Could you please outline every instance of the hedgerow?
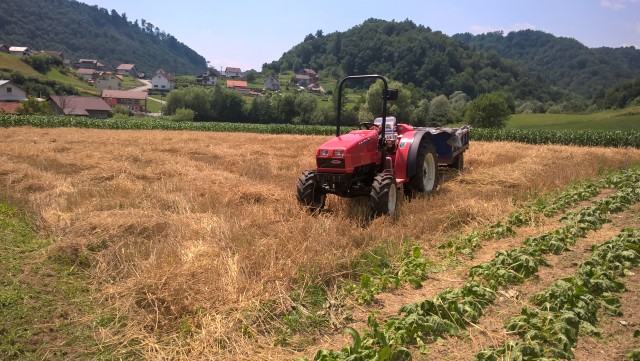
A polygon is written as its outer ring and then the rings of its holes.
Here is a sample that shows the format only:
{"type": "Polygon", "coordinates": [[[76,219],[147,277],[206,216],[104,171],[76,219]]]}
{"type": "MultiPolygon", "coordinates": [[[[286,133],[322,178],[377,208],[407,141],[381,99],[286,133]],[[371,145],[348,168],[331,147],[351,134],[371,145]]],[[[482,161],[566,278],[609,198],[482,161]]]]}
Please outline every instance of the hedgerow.
{"type": "MultiPolygon", "coordinates": [[[[335,126],[315,125],[272,124],[258,124],[223,122],[175,122],[162,118],[140,118],[108,119],[104,120],[79,117],[55,116],[20,116],[0,114],[0,127],[30,126],[44,128],[70,127],[83,128],[111,129],[156,130],[179,130],[225,132],[244,132],[266,134],[331,135],[335,133],[335,126]]],[[[640,148],[640,131],[633,130],[627,131],[595,130],[520,130],[498,129],[473,129],[470,134],[472,140],[483,141],[507,141],[534,144],[554,144],[580,146],[622,147],[631,147],[640,148]]]]}

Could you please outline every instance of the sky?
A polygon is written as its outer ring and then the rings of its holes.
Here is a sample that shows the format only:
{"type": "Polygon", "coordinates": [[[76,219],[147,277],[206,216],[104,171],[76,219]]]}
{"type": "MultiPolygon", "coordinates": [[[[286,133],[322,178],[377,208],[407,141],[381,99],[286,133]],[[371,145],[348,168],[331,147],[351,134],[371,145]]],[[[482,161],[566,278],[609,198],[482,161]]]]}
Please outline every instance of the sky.
{"type": "Polygon", "coordinates": [[[574,38],[590,48],[632,46],[640,49],[640,0],[406,0],[323,0],[311,2],[296,0],[239,0],[222,2],[202,0],[78,0],[82,2],[126,14],[129,20],[144,19],[168,33],[200,54],[216,68],[237,67],[243,71],[253,69],[260,71],[263,64],[278,60],[282,54],[303,41],[305,36],[321,30],[324,34],[346,31],[370,18],[401,21],[408,19],[419,25],[424,25],[448,35],[467,32],[477,34],[501,30],[505,33],[526,29],[539,30],[561,37],[574,38]]]}

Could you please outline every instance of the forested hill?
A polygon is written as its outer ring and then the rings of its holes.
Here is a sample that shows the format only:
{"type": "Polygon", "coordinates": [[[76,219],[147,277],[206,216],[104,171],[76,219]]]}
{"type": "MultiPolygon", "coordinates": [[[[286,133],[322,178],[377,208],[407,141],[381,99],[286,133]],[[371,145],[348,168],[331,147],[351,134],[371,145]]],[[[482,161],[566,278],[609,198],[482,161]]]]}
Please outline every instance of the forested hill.
{"type": "Polygon", "coordinates": [[[110,66],[115,67],[122,63],[133,63],[141,70],[149,74],[160,68],[180,74],[197,74],[207,69],[206,59],[179,41],[173,36],[162,31],[150,22],[142,20],[129,20],[125,14],[120,14],[116,11],[88,5],[71,0],[1,0],[0,5],[0,43],[16,46],[25,46],[38,50],[53,50],[62,51],[67,59],[75,61],[80,58],[97,59],[110,66]]]}
{"type": "Polygon", "coordinates": [[[348,75],[375,73],[383,75],[406,84],[412,84],[423,92],[449,95],[456,91],[462,91],[473,98],[482,93],[505,90],[518,99],[536,99],[541,101],[558,100],[563,94],[529,73],[513,62],[504,60],[495,53],[487,53],[473,49],[468,45],[442,33],[406,20],[401,22],[370,19],[344,32],[323,34],[321,30],[306,36],[304,41],[287,52],[278,60],[264,66],[277,72],[284,70],[310,68],[319,71],[321,75],[337,77],[348,75]]]}
{"type": "Polygon", "coordinates": [[[529,70],[552,84],[565,88],[589,98],[602,97],[607,88],[640,75],[640,50],[633,47],[609,48],[589,48],[574,39],[559,37],[541,31],[527,30],[522,30],[505,34],[501,32],[494,32],[475,36],[469,33],[453,35],[455,38],[484,51],[494,51],[502,57],[516,61],[524,66],[529,70]]]}

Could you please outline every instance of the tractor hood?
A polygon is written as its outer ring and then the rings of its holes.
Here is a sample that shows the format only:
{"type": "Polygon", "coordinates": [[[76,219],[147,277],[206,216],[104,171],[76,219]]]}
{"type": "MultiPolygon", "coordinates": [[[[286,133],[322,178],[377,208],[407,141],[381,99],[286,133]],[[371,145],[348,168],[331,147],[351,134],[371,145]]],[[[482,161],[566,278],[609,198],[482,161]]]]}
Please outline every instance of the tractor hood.
{"type": "Polygon", "coordinates": [[[355,167],[380,162],[380,154],[378,150],[378,133],[374,130],[356,130],[331,139],[320,146],[316,152],[318,171],[337,172],[352,172],[355,167]]]}

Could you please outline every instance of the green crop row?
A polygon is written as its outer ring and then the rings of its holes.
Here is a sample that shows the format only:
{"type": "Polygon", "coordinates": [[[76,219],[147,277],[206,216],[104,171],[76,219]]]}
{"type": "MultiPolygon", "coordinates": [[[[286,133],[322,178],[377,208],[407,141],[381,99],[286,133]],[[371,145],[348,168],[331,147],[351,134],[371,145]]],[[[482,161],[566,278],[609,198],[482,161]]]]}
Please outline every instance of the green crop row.
{"type": "Polygon", "coordinates": [[[483,361],[539,359],[574,359],[573,349],[577,342],[578,334],[601,334],[597,327],[599,309],[609,315],[617,316],[622,314],[620,299],[617,294],[625,290],[625,286],[620,280],[631,268],[640,265],[640,230],[625,229],[612,239],[599,246],[594,247],[591,258],[579,265],[578,271],[572,276],[555,281],[548,289],[532,296],[530,300],[538,309],[527,307],[522,309],[520,315],[509,320],[506,326],[508,332],[519,335],[523,340],[517,341],[506,341],[502,347],[486,349],[476,355],[476,360],[483,361]]]}
{"type": "MultiPolygon", "coordinates": [[[[244,132],[266,134],[331,135],[335,133],[335,126],[307,125],[230,123],[214,122],[176,122],[161,118],[143,118],[109,119],[103,120],[78,117],[56,116],[20,116],[0,114],[0,127],[31,126],[45,128],[69,127],[105,129],[162,130],[178,130],[228,132],[244,132]]],[[[535,144],[555,144],[581,146],[623,147],[631,147],[640,148],[640,131],[580,130],[538,130],[473,129],[471,133],[471,139],[481,141],[508,141],[535,144]]]]}
{"type": "Polygon", "coordinates": [[[575,243],[577,238],[586,237],[587,231],[596,229],[609,220],[604,216],[609,213],[623,211],[640,200],[640,190],[636,172],[629,172],[622,175],[618,175],[612,183],[618,186],[618,192],[600,200],[590,207],[586,207],[579,211],[569,213],[561,220],[567,224],[556,232],[549,233],[525,240],[525,246],[508,251],[497,252],[494,259],[474,267],[469,272],[470,281],[458,289],[447,289],[433,298],[410,305],[403,306],[400,311],[400,316],[392,318],[381,324],[373,317],[369,317],[368,328],[362,337],[355,329],[348,328],[347,332],[353,337],[354,343],[338,351],[332,350],[318,350],[314,360],[384,360],[411,359],[411,354],[406,346],[414,345],[426,351],[426,343],[445,335],[459,335],[465,332],[467,324],[474,323],[482,316],[484,308],[493,302],[500,287],[520,283],[538,272],[538,267],[547,264],[542,255],[553,253],[559,253],[575,243]]]}
{"type": "Polygon", "coordinates": [[[481,141],[506,141],[533,144],[552,144],[580,146],[621,147],[640,147],[640,131],[633,130],[627,131],[597,130],[545,130],[539,129],[533,130],[497,129],[474,129],[471,133],[471,139],[481,141]]]}
{"type": "Polygon", "coordinates": [[[312,125],[270,124],[229,123],[217,122],[177,122],[159,118],[154,118],[94,119],[79,117],[55,116],[20,116],[0,114],[0,127],[10,127],[29,126],[41,128],[53,128],[64,127],[87,128],[121,130],[175,130],[221,132],[237,132],[267,134],[321,135],[330,135],[335,134],[335,127],[312,125]]]}
{"type": "MultiPolygon", "coordinates": [[[[628,188],[631,184],[640,182],[640,169],[635,169],[621,170],[608,173],[604,178],[598,181],[587,181],[572,185],[560,193],[539,198],[535,201],[510,214],[505,224],[498,222],[491,225],[481,232],[474,231],[467,235],[448,242],[438,248],[444,249],[449,248],[452,255],[458,252],[469,255],[480,245],[481,241],[496,240],[516,234],[514,228],[530,223],[536,214],[541,214],[547,217],[552,217],[563,211],[599,194],[601,189],[607,187],[611,188],[624,187],[628,188]]],[[[351,284],[344,288],[346,292],[355,296],[357,302],[361,304],[369,304],[377,294],[391,288],[397,288],[403,283],[407,283],[416,288],[420,288],[427,276],[426,272],[427,260],[422,256],[420,247],[414,247],[408,256],[404,258],[401,265],[396,269],[386,268],[375,274],[362,274],[359,284],[351,284]]],[[[536,238],[529,238],[525,240],[525,244],[536,242],[548,244],[549,252],[556,254],[567,248],[557,238],[570,236],[576,238],[579,234],[571,234],[573,227],[564,227],[555,231],[536,238]]],[[[602,202],[612,202],[611,197],[602,202]]]]}

